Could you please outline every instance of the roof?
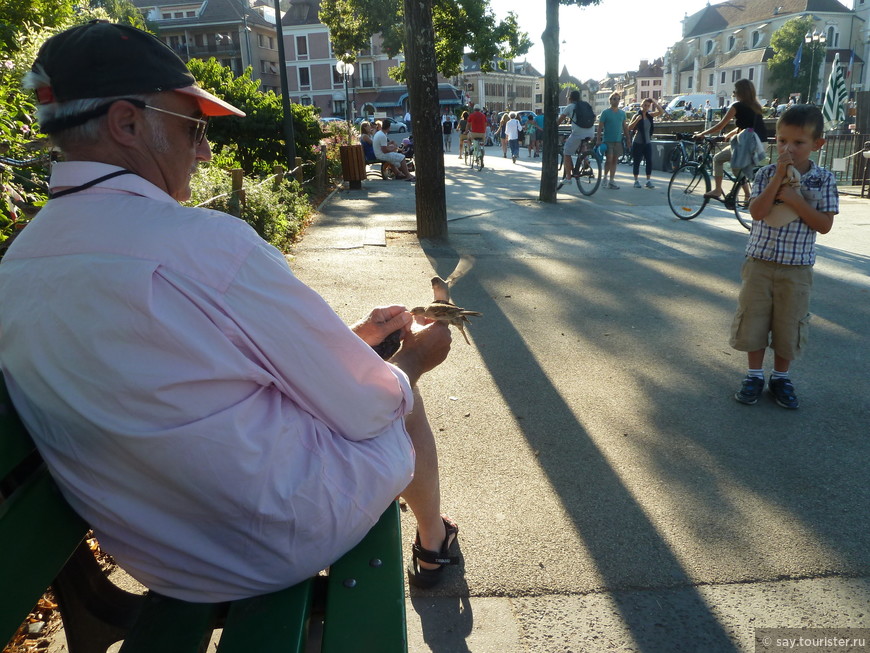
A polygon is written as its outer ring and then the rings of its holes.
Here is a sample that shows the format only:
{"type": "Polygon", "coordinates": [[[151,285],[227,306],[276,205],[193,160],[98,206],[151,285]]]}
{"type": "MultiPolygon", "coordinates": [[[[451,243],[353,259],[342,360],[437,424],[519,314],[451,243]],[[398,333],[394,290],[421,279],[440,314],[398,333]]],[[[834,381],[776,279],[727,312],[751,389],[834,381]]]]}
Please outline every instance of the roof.
{"type": "Polygon", "coordinates": [[[739,26],[765,22],[775,17],[812,12],[821,13],[847,13],[851,10],[837,0],[733,0],[709,6],[684,19],[683,39],[739,26]]]}
{"type": "MultiPolygon", "coordinates": [[[[844,49],[830,49],[826,51],[826,63],[832,63],[836,54],[840,54],[840,64],[843,66],[848,66],[853,50],[846,48],[844,49]]],[[[863,63],[863,60],[857,52],[854,53],[854,63],[863,63]]]]}
{"type": "Polygon", "coordinates": [[[319,16],[320,4],[320,0],[291,0],[287,10],[284,14],[281,21],[282,26],[292,26],[320,24],[319,16]]]}
{"type": "MultiPolygon", "coordinates": [[[[253,26],[267,27],[271,29],[275,28],[275,24],[265,20],[257,11],[250,8],[247,3],[239,0],[207,0],[201,4],[201,9],[198,16],[190,18],[162,19],[155,21],[159,28],[182,27],[189,25],[195,25],[221,23],[243,23],[247,18],[247,24],[253,26]]],[[[131,0],[132,4],[139,9],[147,16],[148,11],[152,9],[167,9],[178,6],[189,6],[196,3],[191,1],[169,0],[163,2],[151,0],[131,0]]]]}
{"type": "Polygon", "coordinates": [[[766,62],[773,56],[773,52],[772,48],[767,47],[738,52],[735,56],[721,64],[719,68],[724,68],[741,66],[757,64],[766,62]]]}

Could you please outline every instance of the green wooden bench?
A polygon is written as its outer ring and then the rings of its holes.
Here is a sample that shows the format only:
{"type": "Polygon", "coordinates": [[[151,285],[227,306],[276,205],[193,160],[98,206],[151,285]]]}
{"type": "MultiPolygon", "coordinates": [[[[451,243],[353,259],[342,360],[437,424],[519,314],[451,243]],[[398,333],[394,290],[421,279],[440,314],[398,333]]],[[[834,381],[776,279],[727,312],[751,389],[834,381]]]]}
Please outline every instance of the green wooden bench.
{"type": "Polygon", "coordinates": [[[215,604],[189,603],[151,593],[140,595],[123,591],[108,580],[84,541],[89,526],[64,501],[16,413],[0,376],[0,643],[8,642],[49,585],[53,587],[59,607],[70,653],[104,653],[111,644],[123,639],[122,653],[204,653],[215,628],[223,628],[218,649],[220,653],[283,652],[301,653],[314,650],[331,653],[365,652],[380,653],[406,653],[407,641],[399,508],[394,501],[363,541],[322,574],[280,592],[227,603],[215,604]]]}

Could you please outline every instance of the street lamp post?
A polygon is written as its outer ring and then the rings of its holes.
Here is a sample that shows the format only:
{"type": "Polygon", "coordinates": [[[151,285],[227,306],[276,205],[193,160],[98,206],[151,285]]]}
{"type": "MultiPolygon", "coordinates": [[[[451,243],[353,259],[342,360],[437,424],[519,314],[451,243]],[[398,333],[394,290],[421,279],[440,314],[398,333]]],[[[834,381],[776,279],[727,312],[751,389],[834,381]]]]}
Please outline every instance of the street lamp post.
{"type": "Polygon", "coordinates": [[[813,30],[812,34],[809,31],[805,34],[804,41],[807,46],[811,48],[811,64],[808,88],[807,103],[813,103],[812,91],[813,83],[816,76],[814,63],[816,50],[816,44],[820,44],[824,45],[826,42],[826,37],[824,33],[813,30]]]}
{"type": "Polygon", "coordinates": [[[348,77],[353,75],[354,71],[354,65],[340,59],[336,65],[336,71],[344,77],[345,105],[345,118],[347,123],[348,133],[348,144],[351,145],[351,123],[350,106],[348,88],[348,77]]]}

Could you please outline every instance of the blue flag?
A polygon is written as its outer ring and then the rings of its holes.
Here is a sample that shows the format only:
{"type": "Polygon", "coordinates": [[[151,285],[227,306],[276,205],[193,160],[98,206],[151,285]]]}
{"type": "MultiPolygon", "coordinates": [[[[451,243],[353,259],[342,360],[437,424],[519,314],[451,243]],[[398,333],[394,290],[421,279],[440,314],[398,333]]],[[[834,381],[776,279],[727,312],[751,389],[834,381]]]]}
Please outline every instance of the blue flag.
{"type": "Polygon", "coordinates": [[[801,42],[795,56],[794,61],[794,71],[793,76],[796,77],[798,76],[802,56],[802,52],[803,42],[801,42]]]}

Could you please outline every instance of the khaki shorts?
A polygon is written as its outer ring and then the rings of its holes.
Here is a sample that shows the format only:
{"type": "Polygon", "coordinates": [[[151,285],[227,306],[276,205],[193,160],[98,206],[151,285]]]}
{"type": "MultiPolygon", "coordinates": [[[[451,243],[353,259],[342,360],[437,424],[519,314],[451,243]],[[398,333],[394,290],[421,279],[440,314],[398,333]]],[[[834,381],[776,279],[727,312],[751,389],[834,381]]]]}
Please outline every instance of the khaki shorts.
{"type": "Polygon", "coordinates": [[[810,315],[808,309],[813,276],[812,265],[784,265],[749,257],[744,263],[741,271],[742,285],[738,300],[738,309],[732,324],[730,344],[736,350],[748,352],[760,350],[770,346],[777,355],[787,360],[794,360],[800,356],[807,343],[810,315]]]}
{"type": "Polygon", "coordinates": [[[622,156],[623,152],[623,144],[620,140],[620,142],[606,142],[606,151],[607,155],[622,156]]]}

